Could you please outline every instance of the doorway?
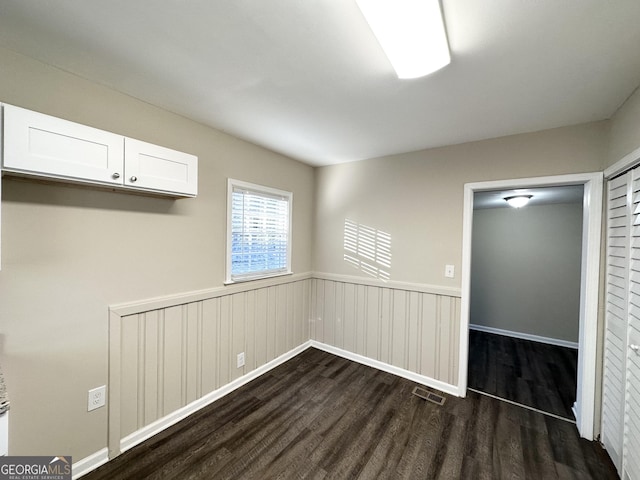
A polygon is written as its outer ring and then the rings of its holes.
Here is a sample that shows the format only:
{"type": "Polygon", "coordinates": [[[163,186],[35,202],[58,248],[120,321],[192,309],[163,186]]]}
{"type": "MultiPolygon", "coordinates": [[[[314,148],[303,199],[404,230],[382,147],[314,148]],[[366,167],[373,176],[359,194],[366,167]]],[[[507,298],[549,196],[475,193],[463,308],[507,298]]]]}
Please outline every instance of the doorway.
{"type": "Polygon", "coordinates": [[[469,330],[471,283],[471,262],[474,195],[479,192],[561,186],[583,185],[582,243],[579,303],[579,318],[576,401],[575,408],[576,424],[581,435],[589,440],[593,440],[595,403],[597,323],[602,194],[602,173],[581,174],[475,183],[465,185],[463,221],[463,248],[459,380],[458,384],[461,396],[466,394],[468,383],[469,330]]]}
{"type": "Polygon", "coordinates": [[[482,192],[475,192],[472,240],[468,388],[473,391],[504,400],[575,423],[573,411],[577,387],[577,369],[583,204],[583,185],[572,185],[482,192]],[[515,208],[504,199],[521,201],[515,208]]]}

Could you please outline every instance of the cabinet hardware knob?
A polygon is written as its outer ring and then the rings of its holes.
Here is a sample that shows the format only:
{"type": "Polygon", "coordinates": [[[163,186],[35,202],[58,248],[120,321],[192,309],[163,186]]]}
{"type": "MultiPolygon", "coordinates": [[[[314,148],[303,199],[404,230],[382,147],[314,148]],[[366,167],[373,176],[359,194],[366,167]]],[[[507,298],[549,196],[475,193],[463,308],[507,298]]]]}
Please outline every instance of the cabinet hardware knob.
{"type": "Polygon", "coordinates": [[[113,179],[117,179],[120,178],[120,174],[116,172],[117,173],[113,173],[112,177],[113,179]]]}
{"type": "Polygon", "coordinates": [[[131,182],[135,182],[137,181],[137,177],[136,176],[132,176],[130,179],[131,182]]]}
{"type": "Polygon", "coordinates": [[[640,349],[640,346],[635,344],[632,344],[628,347],[637,354],[640,349]]]}

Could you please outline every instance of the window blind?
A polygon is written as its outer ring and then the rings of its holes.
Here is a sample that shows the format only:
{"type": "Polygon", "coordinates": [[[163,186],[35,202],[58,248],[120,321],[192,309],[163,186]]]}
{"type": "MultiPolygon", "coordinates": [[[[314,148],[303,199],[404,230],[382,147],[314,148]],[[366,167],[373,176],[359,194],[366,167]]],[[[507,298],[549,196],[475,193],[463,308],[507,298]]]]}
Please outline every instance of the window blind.
{"type": "Polygon", "coordinates": [[[290,197],[237,186],[233,186],[231,198],[232,203],[231,214],[231,280],[241,280],[289,272],[289,240],[290,230],[289,225],[290,197]]]}

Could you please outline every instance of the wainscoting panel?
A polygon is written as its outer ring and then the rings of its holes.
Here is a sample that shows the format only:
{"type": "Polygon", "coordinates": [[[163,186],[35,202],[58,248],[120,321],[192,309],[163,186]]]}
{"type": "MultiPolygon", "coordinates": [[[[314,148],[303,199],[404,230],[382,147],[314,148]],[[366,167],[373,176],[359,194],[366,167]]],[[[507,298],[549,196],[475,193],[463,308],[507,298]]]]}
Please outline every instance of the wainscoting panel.
{"type": "Polygon", "coordinates": [[[457,384],[458,377],[460,297],[454,293],[432,292],[404,287],[400,288],[392,283],[388,286],[314,277],[311,281],[311,315],[310,335],[312,340],[436,380],[451,385],[457,384]]]}
{"type": "Polygon", "coordinates": [[[111,308],[110,333],[109,449],[112,457],[145,439],[147,431],[155,433],[154,425],[196,403],[228,385],[235,384],[244,376],[308,342],[311,278],[307,275],[272,281],[233,286],[166,299],[111,308]],[[245,353],[245,366],[237,368],[237,355],[240,351],[245,353]]]}
{"type": "Polygon", "coordinates": [[[453,289],[310,273],[235,285],[111,307],[109,329],[109,458],[114,457],[293,356],[311,345],[457,395],[460,293],[453,289]],[[245,367],[236,368],[237,356],[241,352],[245,353],[245,367]]]}

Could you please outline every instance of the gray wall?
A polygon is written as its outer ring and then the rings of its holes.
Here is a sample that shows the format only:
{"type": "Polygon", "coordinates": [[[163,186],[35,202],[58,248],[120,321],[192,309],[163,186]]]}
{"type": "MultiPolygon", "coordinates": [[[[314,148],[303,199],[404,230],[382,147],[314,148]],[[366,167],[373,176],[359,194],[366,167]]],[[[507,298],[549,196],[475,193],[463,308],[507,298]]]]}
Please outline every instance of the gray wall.
{"type": "Polygon", "coordinates": [[[582,204],[555,204],[540,206],[528,206],[520,209],[508,208],[475,209],[473,221],[470,320],[471,324],[578,343],[582,223],[582,204]]]}

